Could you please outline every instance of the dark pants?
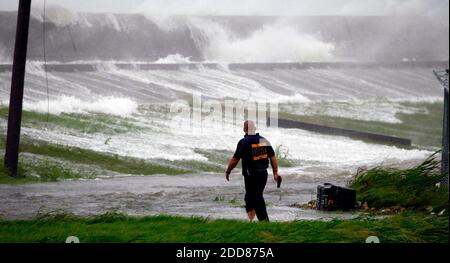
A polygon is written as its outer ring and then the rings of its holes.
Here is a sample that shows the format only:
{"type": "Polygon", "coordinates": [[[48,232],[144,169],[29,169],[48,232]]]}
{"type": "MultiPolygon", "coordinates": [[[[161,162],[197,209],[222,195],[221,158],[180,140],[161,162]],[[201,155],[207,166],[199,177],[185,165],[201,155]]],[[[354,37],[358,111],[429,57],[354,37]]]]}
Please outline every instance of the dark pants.
{"type": "Polygon", "coordinates": [[[246,192],[245,196],[246,210],[248,212],[255,210],[258,220],[261,221],[265,220],[267,221],[269,220],[266,208],[265,201],[263,197],[263,193],[265,186],[267,182],[268,174],[266,170],[262,171],[259,171],[253,174],[244,176],[244,179],[246,192]]]}

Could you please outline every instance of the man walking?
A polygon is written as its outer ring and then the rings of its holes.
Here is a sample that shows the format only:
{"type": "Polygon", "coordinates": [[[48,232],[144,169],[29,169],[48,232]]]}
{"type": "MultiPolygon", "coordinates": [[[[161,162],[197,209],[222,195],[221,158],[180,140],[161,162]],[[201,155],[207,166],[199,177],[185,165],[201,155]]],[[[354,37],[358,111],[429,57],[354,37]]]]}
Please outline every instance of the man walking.
{"type": "Polygon", "coordinates": [[[268,176],[267,168],[270,161],[273,171],[274,179],[278,184],[279,188],[281,182],[281,178],[278,174],[278,167],[276,158],[272,147],[268,141],[257,133],[255,123],[250,120],[244,122],[244,129],[245,134],[244,138],[239,141],[235,152],[230,162],[226,171],[226,180],[229,181],[229,176],[231,172],[236,166],[241,158],[242,160],[242,173],[244,177],[245,187],[245,207],[249,220],[252,221],[257,215],[258,221],[269,220],[263,195],[268,176]]]}

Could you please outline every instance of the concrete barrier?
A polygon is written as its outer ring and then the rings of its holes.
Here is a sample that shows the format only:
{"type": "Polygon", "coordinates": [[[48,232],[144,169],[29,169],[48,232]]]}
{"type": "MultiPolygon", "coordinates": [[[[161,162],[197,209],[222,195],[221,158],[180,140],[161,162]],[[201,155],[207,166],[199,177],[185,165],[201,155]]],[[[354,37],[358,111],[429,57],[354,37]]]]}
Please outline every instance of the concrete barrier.
{"type": "Polygon", "coordinates": [[[397,137],[379,134],[367,132],[348,129],[338,128],[315,124],[303,122],[284,119],[273,119],[267,118],[267,125],[270,126],[270,123],[278,122],[278,127],[283,128],[292,128],[305,130],[319,133],[324,134],[349,137],[359,139],[363,139],[385,144],[391,144],[405,146],[411,146],[411,139],[397,137]]]}
{"type": "MultiPolygon", "coordinates": [[[[295,62],[277,63],[231,63],[227,65],[230,70],[264,70],[287,69],[296,69],[300,70],[313,69],[332,69],[355,68],[375,68],[379,67],[386,68],[407,68],[424,67],[428,68],[437,67],[448,67],[448,61],[409,61],[405,62],[311,62],[299,63],[295,62]]],[[[184,68],[191,69],[201,68],[216,69],[223,67],[223,65],[219,63],[203,63],[201,62],[191,63],[135,63],[120,62],[112,64],[121,69],[126,69],[130,70],[134,69],[145,70],[179,70],[184,68]]],[[[58,63],[56,64],[48,63],[47,68],[49,72],[89,72],[96,71],[100,63],[58,63]]],[[[0,64],[0,72],[11,71],[13,65],[9,64],[0,64]]]]}
{"type": "Polygon", "coordinates": [[[0,73],[7,72],[12,72],[12,64],[0,64],[0,73]]]}

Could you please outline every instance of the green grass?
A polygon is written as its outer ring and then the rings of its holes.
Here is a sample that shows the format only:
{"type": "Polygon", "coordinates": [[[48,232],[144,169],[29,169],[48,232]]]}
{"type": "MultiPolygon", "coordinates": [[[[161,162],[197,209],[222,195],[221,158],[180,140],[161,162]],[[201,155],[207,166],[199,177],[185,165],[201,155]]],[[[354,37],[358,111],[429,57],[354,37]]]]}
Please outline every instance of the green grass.
{"type": "Polygon", "coordinates": [[[411,139],[413,144],[425,147],[441,147],[442,143],[442,131],[443,109],[443,103],[439,102],[431,103],[407,103],[405,102],[401,105],[416,108],[425,108],[427,112],[413,113],[415,114],[397,113],[396,117],[402,121],[402,123],[389,123],[377,121],[369,121],[357,120],[348,118],[319,115],[310,116],[298,115],[283,112],[279,112],[279,118],[289,119],[340,128],[352,129],[357,130],[411,139]]]}
{"type": "Polygon", "coordinates": [[[98,216],[81,218],[68,214],[38,217],[30,220],[24,220],[0,221],[0,242],[42,242],[63,243],[68,236],[77,236],[82,243],[99,242],[189,242],[270,242],[295,243],[299,242],[320,243],[328,242],[332,243],[343,242],[364,243],[368,236],[378,236],[382,243],[399,242],[448,242],[449,229],[448,217],[411,213],[407,213],[382,219],[362,218],[347,220],[338,219],[330,221],[312,221],[304,220],[289,222],[269,222],[252,223],[234,220],[210,220],[205,218],[191,217],[192,218],[161,215],[157,216],[133,217],[115,213],[108,213],[98,216]]]}
{"type": "Polygon", "coordinates": [[[179,166],[188,167],[192,170],[196,171],[215,172],[219,173],[224,172],[233,154],[232,152],[224,150],[214,150],[200,149],[196,148],[198,149],[194,149],[194,152],[205,156],[208,160],[207,162],[193,161],[173,161],[172,163],[179,166]]]}
{"type": "MultiPolygon", "coordinates": [[[[218,163],[217,155],[215,159],[211,153],[206,154],[213,160],[205,162],[192,160],[178,160],[174,161],[160,160],[147,160],[129,157],[125,157],[112,154],[98,152],[91,150],[54,144],[43,141],[31,139],[27,137],[23,137],[21,141],[20,148],[20,153],[27,153],[49,159],[43,163],[36,163],[24,158],[20,158],[20,167],[27,167],[27,171],[20,171],[21,175],[17,178],[12,178],[6,175],[5,170],[0,170],[0,183],[24,183],[52,181],[66,179],[87,178],[95,178],[95,173],[87,171],[74,171],[63,167],[53,160],[65,161],[75,166],[80,165],[85,165],[93,167],[92,171],[100,169],[105,171],[109,171],[126,174],[141,175],[149,175],[160,174],[173,175],[200,172],[221,172],[225,170],[225,163],[218,163]],[[35,176],[37,173],[41,178],[35,176]]],[[[4,136],[0,136],[0,145],[3,149],[4,136]]],[[[3,167],[3,153],[0,149],[1,158],[1,167],[3,167]]],[[[227,151],[219,154],[228,156],[227,151]]],[[[199,150],[199,152],[206,153],[206,152],[199,150]]]]}
{"type": "Polygon", "coordinates": [[[367,202],[370,207],[379,208],[393,206],[398,206],[415,209],[421,209],[431,207],[438,212],[445,208],[448,214],[449,200],[448,191],[443,187],[438,187],[437,184],[441,181],[442,177],[439,168],[441,163],[435,159],[435,153],[418,166],[408,169],[398,169],[394,168],[378,167],[364,171],[355,177],[355,179],[349,184],[351,188],[356,189],[358,199],[363,202],[367,202]]]}
{"type": "Polygon", "coordinates": [[[18,175],[15,177],[10,177],[3,165],[4,160],[2,155],[0,158],[1,165],[0,166],[0,184],[23,184],[28,183],[51,182],[70,179],[92,179],[96,177],[96,173],[93,171],[80,171],[73,168],[69,168],[60,164],[55,163],[50,160],[46,160],[22,163],[19,164],[18,171],[18,175]]]}
{"type": "MultiPolygon", "coordinates": [[[[68,129],[84,133],[94,133],[115,134],[128,132],[134,130],[139,130],[138,126],[134,125],[130,119],[116,116],[111,116],[106,114],[96,113],[83,114],[75,113],[62,113],[59,115],[42,113],[24,110],[22,113],[22,126],[39,129],[48,128],[68,129]]],[[[8,111],[8,107],[0,107],[0,118],[7,119],[8,111]]]]}
{"type": "MultiPolygon", "coordinates": [[[[173,166],[168,166],[164,164],[157,164],[141,159],[120,156],[74,147],[52,144],[43,141],[30,139],[24,136],[21,141],[20,148],[20,153],[30,153],[45,159],[44,161],[33,161],[28,158],[19,158],[19,176],[13,178],[8,176],[3,166],[3,151],[0,150],[0,183],[13,184],[43,182],[54,181],[68,179],[92,179],[96,177],[96,172],[99,168],[105,171],[110,171],[127,174],[143,175],[164,174],[172,175],[188,173],[193,171],[173,166]],[[55,159],[66,162],[74,166],[81,165],[86,165],[95,166],[90,170],[78,171],[72,168],[63,167],[60,162],[55,162],[55,159]]],[[[0,135],[0,145],[3,150],[3,146],[4,137],[0,135]]]]}
{"type": "Polygon", "coordinates": [[[226,166],[230,160],[233,155],[233,151],[209,149],[211,150],[197,148],[197,149],[194,150],[195,152],[204,156],[211,162],[222,166],[226,166]]]}
{"type": "Polygon", "coordinates": [[[6,144],[5,140],[6,138],[4,128],[3,130],[0,126],[0,148],[3,149],[5,148],[5,144],[6,144]]]}
{"type": "Polygon", "coordinates": [[[52,144],[36,140],[24,140],[20,147],[20,151],[62,159],[75,163],[98,166],[103,169],[120,173],[141,175],[164,174],[172,175],[177,174],[187,173],[191,171],[172,167],[164,166],[141,159],[121,156],[93,151],[85,149],[52,144]]]}

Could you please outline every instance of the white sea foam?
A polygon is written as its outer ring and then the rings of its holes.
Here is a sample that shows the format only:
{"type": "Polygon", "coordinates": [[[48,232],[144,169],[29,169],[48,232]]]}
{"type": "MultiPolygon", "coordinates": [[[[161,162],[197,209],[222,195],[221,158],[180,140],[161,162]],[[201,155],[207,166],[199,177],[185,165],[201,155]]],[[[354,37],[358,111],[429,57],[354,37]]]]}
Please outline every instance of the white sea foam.
{"type": "Polygon", "coordinates": [[[421,113],[424,114],[428,114],[426,107],[414,106],[415,107],[409,106],[403,102],[413,103],[428,102],[435,102],[440,100],[440,98],[421,98],[423,99],[411,100],[397,100],[377,99],[355,100],[332,101],[328,101],[305,103],[299,103],[299,101],[294,100],[285,104],[280,106],[282,110],[296,114],[312,116],[326,116],[339,117],[367,121],[377,121],[391,123],[399,123],[403,122],[398,117],[398,113],[411,114],[421,113]]]}
{"type": "MultiPolygon", "coordinates": [[[[172,131],[167,120],[169,116],[163,114],[159,117],[153,116],[150,120],[143,116],[135,118],[143,129],[139,132],[113,135],[98,134],[88,135],[78,135],[69,134],[59,130],[42,130],[26,128],[24,133],[35,138],[61,144],[85,148],[97,151],[114,153],[119,155],[147,159],[188,160],[207,161],[206,157],[196,152],[196,148],[215,151],[225,150],[231,152],[235,150],[236,144],[242,136],[242,130],[239,125],[225,130],[221,125],[206,125],[202,133],[192,133],[188,130],[180,129],[176,131],[172,131]],[[108,144],[103,143],[109,138],[108,144]]],[[[359,166],[366,165],[381,164],[388,161],[393,162],[400,162],[406,160],[426,158],[432,152],[415,149],[408,150],[390,146],[373,144],[338,136],[321,135],[301,130],[291,129],[278,129],[261,127],[258,131],[270,141],[273,146],[281,145],[289,150],[289,158],[300,160],[305,167],[316,167],[321,169],[325,172],[340,171],[344,168],[353,171],[359,166]]]]}
{"type": "Polygon", "coordinates": [[[175,54],[171,54],[165,57],[161,58],[160,58],[156,61],[154,63],[164,64],[183,63],[192,63],[190,57],[185,57],[177,53],[175,54]]]}
{"type": "Polygon", "coordinates": [[[108,97],[104,97],[91,101],[86,101],[75,97],[62,96],[55,99],[51,99],[48,103],[45,99],[37,102],[25,102],[23,107],[27,110],[41,112],[45,112],[49,109],[50,113],[54,114],[69,113],[85,113],[92,112],[110,114],[120,116],[129,116],[137,112],[137,108],[138,106],[136,102],[129,98],[108,97]]]}
{"type": "MultiPolygon", "coordinates": [[[[137,158],[177,160],[184,159],[206,161],[206,157],[195,151],[197,149],[234,151],[236,143],[242,135],[242,127],[225,129],[219,125],[205,125],[202,133],[193,133],[189,130],[171,130],[169,126],[170,115],[165,114],[163,110],[149,113],[138,109],[138,102],[149,105],[155,97],[169,103],[176,99],[185,98],[186,94],[202,93],[204,102],[209,99],[235,99],[287,103],[285,107],[293,107],[289,111],[300,114],[342,116],[355,119],[376,120],[387,122],[397,122],[396,113],[426,113],[426,109],[406,105],[401,102],[435,101],[440,99],[441,90],[432,88],[439,85],[427,69],[356,69],[352,70],[334,69],[318,69],[296,70],[292,69],[258,70],[237,70],[200,68],[173,70],[154,70],[120,69],[111,61],[103,63],[97,62],[97,72],[49,72],[50,113],[73,112],[83,113],[98,112],[121,116],[133,116],[134,124],[143,128],[136,132],[114,135],[98,134],[92,135],[67,133],[59,129],[43,131],[27,128],[23,132],[34,138],[137,158]],[[402,81],[398,81],[399,76],[408,79],[409,85],[406,92],[402,81]],[[108,137],[112,138],[105,144],[108,137]]],[[[424,158],[431,152],[414,149],[407,150],[389,146],[370,144],[343,137],[320,135],[299,130],[261,128],[260,132],[268,138],[272,144],[287,147],[291,158],[300,160],[302,167],[310,167],[315,171],[341,171],[347,167],[382,163],[388,160],[399,161],[424,158]]],[[[45,95],[45,73],[40,62],[27,63],[27,73],[25,109],[47,113],[47,103],[45,95]]],[[[10,73],[0,73],[0,83],[10,83],[10,73]]],[[[2,85],[2,101],[9,92],[9,85],[2,85]]]]}
{"type": "Polygon", "coordinates": [[[45,78],[45,72],[43,67],[44,63],[43,61],[27,61],[26,64],[26,73],[36,75],[40,77],[45,78]]]}

